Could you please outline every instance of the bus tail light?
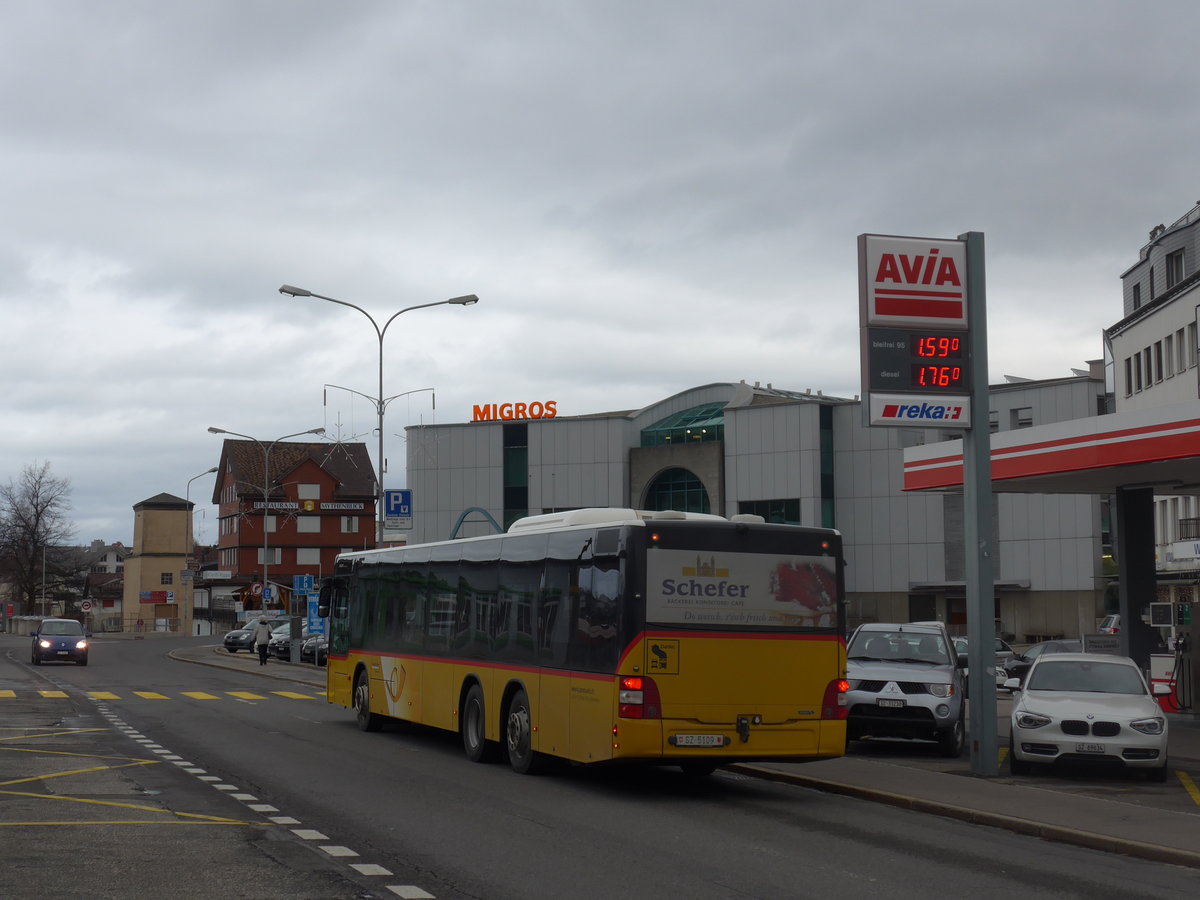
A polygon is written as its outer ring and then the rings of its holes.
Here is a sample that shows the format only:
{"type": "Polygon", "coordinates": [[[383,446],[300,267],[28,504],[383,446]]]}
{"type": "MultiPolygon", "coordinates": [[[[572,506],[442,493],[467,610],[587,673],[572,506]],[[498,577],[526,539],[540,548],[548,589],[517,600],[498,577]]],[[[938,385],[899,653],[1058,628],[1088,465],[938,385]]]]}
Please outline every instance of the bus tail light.
{"type": "Polygon", "coordinates": [[[661,718],[661,703],[657,686],[653,679],[645,676],[619,676],[619,708],[618,715],[623,718],[654,719],[661,718]]]}
{"type": "Polygon", "coordinates": [[[848,717],[848,710],[846,693],[849,689],[849,682],[845,679],[835,679],[827,685],[822,703],[821,719],[843,720],[848,717]]]}

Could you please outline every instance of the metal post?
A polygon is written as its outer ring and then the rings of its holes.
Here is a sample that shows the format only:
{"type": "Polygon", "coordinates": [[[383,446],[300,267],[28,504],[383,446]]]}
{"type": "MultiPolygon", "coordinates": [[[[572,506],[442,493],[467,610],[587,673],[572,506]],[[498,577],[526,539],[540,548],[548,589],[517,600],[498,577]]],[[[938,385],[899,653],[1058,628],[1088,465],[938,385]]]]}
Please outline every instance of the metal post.
{"type": "MultiPolygon", "coordinates": [[[[192,482],[206,475],[216,473],[219,468],[215,466],[189,479],[185,489],[185,504],[187,508],[188,520],[185,541],[185,567],[189,569],[194,551],[193,528],[193,514],[190,499],[190,486],[192,482]]],[[[192,578],[188,580],[188,585],[185,610],[186,609],[189,619],[194,619],[194,572],[192,578]]]]}
{"type": "Polygon", "coordinates": [[[995,612],[992,539],[992,516],[993,498],[990,459],[990,432],[984,253],[984,235],[980,232],[967,232],[958,236],[966,245],[970,365],[972,372],[972,407],[971,426],[963,439],[964,475],[965,562],[969,655],[968,672],[971,689],[969,704],[971,769],[975,774],[995,777],[998,773],[994,638],[995,634],[995,612]]]}

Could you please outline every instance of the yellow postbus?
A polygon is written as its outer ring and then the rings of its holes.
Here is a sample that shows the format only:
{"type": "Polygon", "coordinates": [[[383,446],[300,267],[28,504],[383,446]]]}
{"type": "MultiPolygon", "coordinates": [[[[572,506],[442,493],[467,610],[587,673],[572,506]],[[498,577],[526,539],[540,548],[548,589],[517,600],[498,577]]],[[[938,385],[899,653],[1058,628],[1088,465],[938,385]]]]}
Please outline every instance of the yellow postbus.
{"type": "Polygon", "coordinates": [[[516,772],[531,773],[553,758],[581,764],[642,763],[678,765],[691,774],[706,775],[723,763],[754,760],[799,761],[839,757],[845,749],[845,611],[841,537],[835,530],[765,523],[762,518],[602,508],[524,517],[503,534],[343,554],[321,588],[320,614],[331,619],[326,691],[330,702],[354,710],[360,729],[374,731],[391,718],[459,732],[469,760],[505,758],[516,772]]]}

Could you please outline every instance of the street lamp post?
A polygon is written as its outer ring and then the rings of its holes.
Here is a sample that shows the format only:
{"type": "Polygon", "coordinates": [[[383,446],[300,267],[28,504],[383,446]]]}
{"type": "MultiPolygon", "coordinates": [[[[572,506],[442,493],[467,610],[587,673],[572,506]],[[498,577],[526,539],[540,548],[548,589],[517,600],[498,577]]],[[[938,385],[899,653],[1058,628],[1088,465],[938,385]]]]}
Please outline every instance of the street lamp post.
{"type": "MultiPolygon", "coordinates": [[[[257,438],[248,435],[210,426],[208,432],[214,434],[226,434],[246,439],[256,443],[263,452],[264,456],[263,487],[263,591],[269,592],[268,517],[270,508],[269,499],[269,454],[274,445],[288,438],[309,434],[323,435],[326,430],[322,427],[316,428],[279,437],[269,443],[265,443],[257,438]]],[[[262,609],[265,613],[266,594],[264,592],[262,609]]],[[[298,651],[297,647],[293,646],[293,652],[298,651]]]]}
{"type": "Polygon", "coordinates": [[[473,294],[407,307],[394,313],[381,328],[371,314],[355,304],[318,294],[305,289],[285,284],[279,288],[279,293],[299,297],[313,297],[349,307],[360,312],[370,321],[376,332],[378,341],[378,393],[376,398],[367,398],[375,405],[377,416],[378,442],[377,527],[377,546],[382,546],[384,535],[384,471],[385,467],[384,448],[384,414],[387,401],[394,398],[385,398],[383,388],[383,357],[384,338],[388,328],[394,320],[404,313],[418,309],[442,305],[455,305],[468,306],[479,302],[479,297],[473,294]]]}
{"type": "MultiPolygon", "coordinates": [[[[190,500],[190,486],[193,481],[218,471],[218,467],[215,466],[189,479],[185,489],[185,499],[188,515],[187,531],[185,541],[186,554],[185,565],[189,570],[194,552],[193,529],[193,515],[190,500]]],[[[192,578],[188,580],[187,603],[186,608],[194,622],[194,579],[195,575],[193,570],[192,578]]]]}

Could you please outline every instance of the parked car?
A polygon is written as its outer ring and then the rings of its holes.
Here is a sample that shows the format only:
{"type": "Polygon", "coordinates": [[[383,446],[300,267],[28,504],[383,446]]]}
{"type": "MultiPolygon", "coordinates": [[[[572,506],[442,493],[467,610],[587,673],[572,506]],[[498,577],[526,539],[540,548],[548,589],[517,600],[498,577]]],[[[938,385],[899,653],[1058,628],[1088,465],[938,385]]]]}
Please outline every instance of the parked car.
{"type": "Polygon", "coordinates": [[[1104,617],[1097,629],[1097,633],[1110,634],[1118,634],[1120,631],[1120,620],[1121,618],[1119,614],[1115,614],[1104,617]]]}
{"type": "Polygon", "coordinates": [[[327,661],[328,641],[326,635],[321,634],[311,636],[305,640],[301,646],[300,661],[321,666],[325,666],[327,661]]]}
{"type": "Polygon", "coordinates": [[[1044,653],[1075,653],[1084,651],[1080,640],[1054,639],[1032,645],[1022,653],[1015,653],[1005,665],[1009,678],[1005,683],[1006,688],[1009,680],[1014,678],[1021,682],[1024,678],[1038,657],[1044,653]]]}
{"type": "MultiPolygon", "coordinates": [[[[254,652],[254,631],[258,621],[258,617],[254,617],[245,624],[236,629],[227,632],[223,639],[223,648],[232,654],[242,649],[249,652],[254,652]]],[[[282,624],[288,624],[290,620],[275,618],[268,618],[268,624],[272,626],[273,631],[282,624]]]]}
{"type": "Polygon", "coordinates": [[[1150,692],[1139,668],[1131,659],[1106,654],[1045,652],[1036,659],[1021,686],[1012,681],[1020,696],[1012,711],[1008,760],[1013,775],[1029,774],[1039,766],[1100,763],[1144,770],[1151,781],[1166,781],[1168,760],[1168,722],[1154,696],[1169,692],[1169,685],[1158,685],[1150,692]]]}
{"type": "Polygon", "coordinates": [[[86,632],[81,623],[73,619],[49,618],[41,621],[32,635],[31,663],[35,666],[47,661],[73,662],[81,666],[88,665],[88,657],[90,632],[86,632]]]}
{"type": "MultiPolygon", "coordinates": [[[[272,636],[268,644],[268,654],[283,661],[291,661],[291,627],[290,622],[286,622],[272,631],[272,636]]],[[[301,646],[308,637],[308,628],[306,624],[302,626],[301,639],[301,646]]]]}
{"type": "Polygon", "coordinates": [[[962,669],[950,639],[943,626],[937,623],[888,624],[872,623],[862,625],[854,632],[847,649],[848,706],[847,741],[882,738],[936,741],[943,757],[961,756],[965,740],[964,703],[965,688],[962,669]]]}
{"type": "MultiPolygon", "coordinates": [[[[994,650],[995,682],[997,686],[1003,685],[1008,678],[1006,666],[1009,660],[1014,654],[1012,647],[998,636],[993,639],[994,650]]],[[[956,654],[961,657],[968,654],[969,643],[967,637],[957,637],[953,639],[956,654]]],[[[967,670],[964,669],[964,678],[967,678],[967,670]]]]}

